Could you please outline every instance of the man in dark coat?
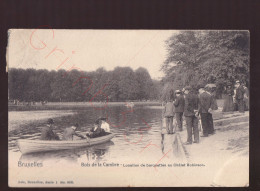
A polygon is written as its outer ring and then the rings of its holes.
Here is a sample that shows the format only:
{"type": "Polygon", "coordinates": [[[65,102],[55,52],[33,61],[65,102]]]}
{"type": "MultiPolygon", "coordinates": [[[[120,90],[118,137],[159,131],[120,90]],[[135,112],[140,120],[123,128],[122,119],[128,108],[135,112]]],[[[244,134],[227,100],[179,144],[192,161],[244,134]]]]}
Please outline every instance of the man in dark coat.
{"type": "Polygon", "coordinates": [[[213,110],[217,110],[218,108],[216,97],[216,85],[214,84],[208,84],[205,86],[205,90],[212,96],[212,104],[211,109],[213,110]]]}
{"type": "Polygon", "coordinates": [[[73,136],[77,136],[84,139],[85,137],[82,135],[77,133],[76,130],[79,126],[77,122],[75,125],[65,129],[63,133],[63,137],[62,140],[73,140],[73,136]]]}
{"type": "Polygon", "coordinates": [[[235,98],[238,108],[238,111],[242,113],[243,113],[245,109],[244,102],[244,98],[245,90],[240,81],[236,81],[236,86],[235,84],[236,89],[235,98]]]}
{"type": "MultiPolygon", "coordinates": [[[[212,101],[212,103],[210,109],[213,110],[217,110],[218,108],[217,102],[216,99],[216,90],[215,88],[205,87],[206,92],[210,95],[211,95],[212,101]]],[[[214,134],[215,132],[213,118],[213,116],[211,112],[209,112],[209,125],[208,134],[214,134]]]]}
{"type": "Polygon", "coordinates": [[[203,130],[203,136],[201,137],[207,137],[211,130],[210,128],[211,122],[210,111],[212,110],[211,108],[213,104],[213,100],[211,95],[207,92],[205,91],[204,87],[200,87],[199,92],[199,107],[198,111],[201,117],[202,128],[203,130]]]}
{"type": "Polygon", "coordinates": [[[186,88],[185,86],[184,97],[184,114],[186,122],[187,128],[187,140],[186,144],[192,144],[192,134],[194,134],[194,143],[199,143],[199,136],[198,123],[198,119],[197,117],[198,113],[197,108],[198,110],[198,96],[194,95],[190,93],[191,87],[187,86],[186,88]]]}
{"type": "Polygon", "coordinates": [[[107,134],[106,133],[104,130],[104,129],[101,128],[101,123],[103,122],[99,119],[98,118],[95,122],[94,126],[95,127],[91,128],[90,132],[89,132],[85,135],[90,138],[94,138],[99,137],[107,134]]]}
{"type": "Polygon", "coordinates": [[[178,130],[181,131],[183,130],[183,118],[182,120],[184,109],[185,101],[183,95],[182,95],[180,90],[176,90],[175,95],[176,93],[176,100],[174,101],[175,111],[175,115],[178,127],[178,130]]]}
{"type": "Polygon", "coordinates": [[[53,119],[48,119],[47,124],[44,128],[43,126],[41,130],[41,135],[40,139],[43,140],[59,140],[59,136],[53,132],[53,126],[54,122],[53,119]]]}

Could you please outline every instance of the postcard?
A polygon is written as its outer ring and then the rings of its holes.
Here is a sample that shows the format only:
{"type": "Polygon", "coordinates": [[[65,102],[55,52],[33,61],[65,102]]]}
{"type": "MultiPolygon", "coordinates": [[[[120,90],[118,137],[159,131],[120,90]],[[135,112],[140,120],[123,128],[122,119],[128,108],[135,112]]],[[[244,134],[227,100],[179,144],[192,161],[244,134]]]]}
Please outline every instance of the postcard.
{"type": "Polygon", "coordinates": [[[249,98],[250,32],[243,30],[129,30],[55,29],[48,25],[32,29],[9,29],[8,34],[7,58],[8,86],[8,182],[10,187],[189,187],[193,186],[208,187],[249,187],[249,98]]]}

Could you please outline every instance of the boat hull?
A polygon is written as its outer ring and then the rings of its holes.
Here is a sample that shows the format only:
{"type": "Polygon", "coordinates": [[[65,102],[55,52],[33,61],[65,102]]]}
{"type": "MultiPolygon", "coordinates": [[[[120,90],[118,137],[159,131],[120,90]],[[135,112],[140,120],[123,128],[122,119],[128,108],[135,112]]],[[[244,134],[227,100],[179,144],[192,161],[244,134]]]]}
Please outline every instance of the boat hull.
{"type": "Polygon", "coordinates": [[[60,150],[75,149],[73,148],[85,147],[94,145],[104,143],[110,140],[114,137],[114,134],[110,134],[108,135],[107,135],[95,138],[81,140],[67,141],[58,141],[52,140],[54,141],[37,140],[19,139],[17,143],[20,150],[22,154],[50,151],[60,150]]]}

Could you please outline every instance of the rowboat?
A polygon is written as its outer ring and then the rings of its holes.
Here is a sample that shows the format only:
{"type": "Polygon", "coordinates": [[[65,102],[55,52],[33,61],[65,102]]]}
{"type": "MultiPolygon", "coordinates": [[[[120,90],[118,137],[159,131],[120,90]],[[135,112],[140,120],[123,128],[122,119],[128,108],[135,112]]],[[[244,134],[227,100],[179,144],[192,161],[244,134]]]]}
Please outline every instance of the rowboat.
{"type": "Polygon", "coordinates": [[[79,140],[65,141],[58,141],[52,140],[54,141],[39,140],[19,139],[17,143],[18,146],[22,154],[50,151],[60,150],[75,149],[73,148],[85,147],[94,145],[104,143],[110,140],[114,137],[114,133],[110,133],[110,134],[95,138],[79,140]]]}

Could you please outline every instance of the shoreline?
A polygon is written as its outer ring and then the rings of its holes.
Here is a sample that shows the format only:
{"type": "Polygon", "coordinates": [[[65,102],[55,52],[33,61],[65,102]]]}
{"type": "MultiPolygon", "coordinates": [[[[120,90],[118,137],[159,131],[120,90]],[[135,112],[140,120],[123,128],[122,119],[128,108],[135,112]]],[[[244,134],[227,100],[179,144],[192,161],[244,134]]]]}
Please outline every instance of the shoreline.
{"type": "MultiPolygon", "coordinates": [[[[129,101],[130,102],[125,101],[127,102],[106,102],[108,103],[100,102],[49,102],[45,105],[40,105],[42,104],[38,103],[35,105],[29,105],[31,106],[23,105],[8,105],[8,111],[22,111],[41,110],[55,110],[68,109],[72,109],[73,107],[78,108],[93,107],[97,107],[116,106],[127,106],[127,103],[132,103],[129,101]]],[[[149,106],[158,106],[162,104],[158,101],[139,101],[137,102],[131,102],[136,106],[140,105],[149,106]]]]}

